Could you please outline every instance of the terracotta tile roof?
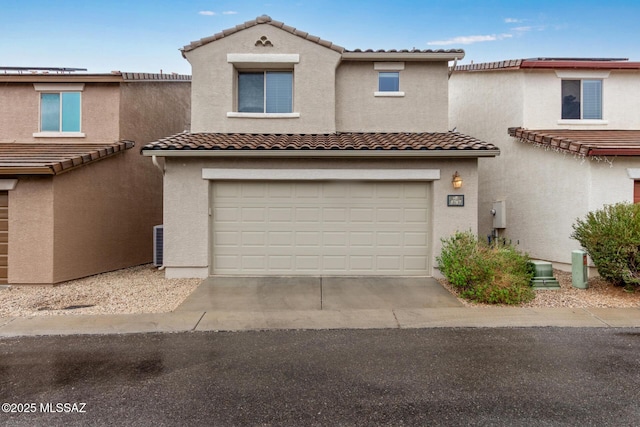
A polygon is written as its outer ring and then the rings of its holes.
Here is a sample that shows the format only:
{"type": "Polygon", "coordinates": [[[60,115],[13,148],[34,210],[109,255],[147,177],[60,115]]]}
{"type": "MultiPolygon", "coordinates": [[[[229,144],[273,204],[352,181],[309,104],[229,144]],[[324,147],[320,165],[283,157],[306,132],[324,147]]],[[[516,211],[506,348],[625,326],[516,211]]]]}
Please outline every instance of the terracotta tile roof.
{"type": "Polygon", "coordinates": [[[273,26],[310,41],[331,49],[339,53],[353,53],[358,54],[375,53],[379,54],[414,53],[416,54],[433,53],[459,54],[464,55],[464,50],[460,49],[455,49],[445,50],[441,49],[435,50],[427,49],[423,50],[417,49],[396,49],[384,50],[362,49],[348,50],[338,45],[287,25],[282,22],[272,20],[272,18],[266,15],[262,15],[253,20],[245,22],[232,28],[227,29],[208,37],[192,42],[181,49],[183,54],[196,48],[231,35],[248,28],[258,25],[265,24],[273,26]]]}
{"type": "Polygon", "coordinates": [[[630,62],[624,58],[613,58],[609,59],[605,58],[534,58],[532,59],[521,59],[482,63],[459,65],[455,67],[455,71],[489,71],[502,70],[525,69],[598,69],[619,70],[623,69],[640,70],[640,62],[630,62]]]}
{"type": "Polygon", "coordinates": [[[87,164],[109,157],[134,147],[134,141],[120,141],[111,143],[0,143],[0,175],[57,175],[87,164]]]}
{"type": "Polygon", "coordinates": [[[385,153],[410,152],[429,153],[448,151],[454,158],[457,152],[474,152],[478,155],[496,155],[500,152],[494,145],[457,132],[444,132],[442,133],[345,133],[323,134],[270,134],[180,133],[146,145],[142,148],[141,152],[155,152],[160,151],[181,152],[190,151],[218,153],[222,150],[226,152],[238,151],[237,156],[248,151],[270,153],[288,151],[294,151],[301,155],[322,152],[330,154],[323,150],[328,150],[337,155],[343,155],[347,153],[367,155],[372,152],[385,153]]]}
{"type": "Polygon", "coordinates": [[[192,76],[188,75],[169,73],[149,73],[127,72],[114,71],[110,73],[91,74],[83,73],[42,73],[26,74],[10,73],[6,74],[0,73],[0,82],[50,82],[59,83],[64,82],[68,83],[83,82],[116,83],[129,82],[129,83],[150,81],[157,82],[190,82],[192,76]]]}
{"type": "Polygon", "coordinates": [[[191,81],[191,75],[187,75],[174,73],[150,73],[128,72],[120,72],[124,81],[191,81]]]}
{"type": "Polygon", "coordinates": [[[640,130],[529,130],[521,128],[509,128],[508,132],[510,136],[521,139],[521,141],[551,147],[560,151],[585,156],[640,156],[640,130]]]}

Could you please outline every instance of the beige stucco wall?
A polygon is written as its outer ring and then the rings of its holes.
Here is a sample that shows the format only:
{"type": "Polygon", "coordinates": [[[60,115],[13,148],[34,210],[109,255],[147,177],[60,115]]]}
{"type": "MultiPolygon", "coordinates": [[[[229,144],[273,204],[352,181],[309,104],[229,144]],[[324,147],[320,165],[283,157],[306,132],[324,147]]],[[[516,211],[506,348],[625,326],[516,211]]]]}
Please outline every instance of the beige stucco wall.
{"type": "Polygon", "coordinates": [[[614,158],[612,164],[556,152],[517,141],[508,135],[507,128],[520,126],[531,129],[637,129],[640,124],[638,115],[633,116],[632,111],[638,111],[639,85],[633,85],[630,72],[613,72],[603,85],[603,104],[604,118],[609,124],[591,125],[568,125],[560,122],[560,80],[553,71],[495,71],[454,73],[450,81],[450,124],[462,132],[495,144],[501,149],[501,155],[494,159],[479,159],[479,174],[480,178],[478,212],[479,235],[485,236],[492,231],[492,217],[489,212],[493,201],[505,200],[507,228],[500,231],[500,236],[505,237],[535,258],[553,261],[561,267],[571,262],[571,251],[580,248],[579,243],[570,238],[573,223],[588,212],[606,204],[631,200],[633,196],[633,182],[627,175],[626,168],[640,166],[636,158],[614,158]]]}
{"type": "Polygon", "coordinates": [[[53,283],[54,247],[54,237],[53,233],[54,213],[53,181],[51,177],[43,178],[25,178],[19,180],[14,190],[8,192],[9,196],[9,222],[8,283],[13,284],[27,283],[38,284],[46,284],[53,283]]]}
{"type": "MultiPolygon", "coordinates": [[[[192,132],[281,133],[326,133],[335,131],[335,69],[340,59],[339,53],[269,25],[257,25],[187,52],[186,56],[192,66],[192,132]],[[293,65],[294,77],[293,111],[301,114],[299,118],[229,118],[226,113],[236,111],[236,70],[233,64],[227,62],[227,53],[278,54],[299,54],[299,63],[293,65]],[[263,36],[267,37],[272,43],[273,47],[255,46],[256,41],[263,36]]],[[[265,69],[258,64],[253,70],[265,69]]]]}
{"type": "MultiPolygon", "coordinates": [[[[552,70],[520,72],[523,76],[524,100],[527,101],[523,104],[524,112],[523,123],[512,126],[521,126],[531,129],[640,129],[640,115],[636,113],[640,108],[640,71],[620,71],[612,70],[607,78],[603,78],[603,94],[602,98],[603,122],[586,125],[582,124],[572,124],[560,120],[561,114],[561,78],[552,70]]],[[[587,78],[598,74],[589,71],[571,70],[575,75],[587,78]]],[[[494,77],[497,73],[481,73],[494,77]]]]}
{"type": "MultiPolygon", "coordinates": [[[[86,84],[83,94],[83,131],[87,132],[85,138],[34,138],[25,118],[2,130],[8,135],[15,135],[11,140],[44,142],[54,144],[61,142],[110,142],[122,139],[134,140],[137,147],[111,157],[54,177],[42,178],[20,177],[16,188],[9,192],[9,283],[18,284],[55,283],[98,273],[151,262],[152,258],[152,227],[162,223],[162,172],[153,165],[150,159],[139,155],[140,146],[159,138],[183,131],[189,128],[190,82],[163,83],[155,82],[138,82],[124,85],[86,84]],[[27,135],[20,140],[17,135],[27,135]]],[[[25,114],[38,116],[37,94],[33,110],[33,85],[23,85],[8,92],[26,107],[25,114]]]]}
{"type": "Polygon", "coordinates": [[[54,216],[55,262],[54,281],[58,282],[97,273],[150,262],[152,251],[152,226],[160,222],[161,214],[155,201],[154,191],[145,191],[134,172],[139,166],[139,154],[134,149],[54,178],[54,216]]]}
{"type": "Polygon", "coordinates": [[[286,159],[209,159],[169,158],[166,163],[165,182],[165,193],[173,196],[165,198],[164,210],[165,244],[164,262],[168,277],[201,277],[209,274],[210,251],[209,181],[202,178],[202,168],[237,168],[247,170],[247,176],[251,177],[251,169],[264,169],[277,168],[300,169],[302,174],[309,169],[439,169],[442,178],[433,182],[432,241],[432,254],[434,258],[439,254],[441,246],[440,239],[448,236],[458,230],[469,230],[476,231],[477,207],[477,159],[437,160],[408,159],[404,160],[286,159]],[[447,207],[447,194],[465,194],[465,207],[447,207]],[[461,190],[452,190],[451,178],[456,169],[465,181],[461,190]]]}
{"type": "Polygon", "coordinates": [[[343,132],[446,132],[448,128],[448,75],[447,62],[403,62],[403,68],[400,72],[400,91],[405,93],[403,97],[376,97],[373,93],[378,91],[378,70],[374,70],[374,62],[366,62],[344,61],[338,67],[336,80],[336,108],[337,130],[343,132]]]}
{"type": "MultiPolygon", "coordinates": [[[[518,161],[517,151],[519,147],[507,134],[507,128],[516,126],[523,121],[523,109],[522,105],[524,86],[524,77],[518,72],[501,71],[493,73],[454,73],[450,80],[449,94],[450,100],[450,126],[460,132],[497,145],[500,149],[500,156],[493,158],[481,158],[478,162],[479,185],[478,224],[479,234],[483,237],[491,233],[493,218],[490,214],[493,201],[506,199],[514,184],[510,173],[518,174],[523,171],[526,176],[530,170],[529,163],[531,159],[521,159],[521,164],[512,168],[513,160],[505,161],[513,157],[518,161]]],[[[512,210],[508,209],[508,215],[512,210]]]]}
{"type": "Polygon", "coordinates": [[[40,93],[35,90],[33,83],[5,83],[0,92],[0,142],[39,142],[43,143],[54,142],[110,142],[118,139],[119,104],[120,91],[117,83],[86,83],[82,92],[81,99],[82,108],[81,113],[81,132],[85,134],[85,138],[62,138],[34,137],[33,134],[39,132],[39,113],[40,93]]]}

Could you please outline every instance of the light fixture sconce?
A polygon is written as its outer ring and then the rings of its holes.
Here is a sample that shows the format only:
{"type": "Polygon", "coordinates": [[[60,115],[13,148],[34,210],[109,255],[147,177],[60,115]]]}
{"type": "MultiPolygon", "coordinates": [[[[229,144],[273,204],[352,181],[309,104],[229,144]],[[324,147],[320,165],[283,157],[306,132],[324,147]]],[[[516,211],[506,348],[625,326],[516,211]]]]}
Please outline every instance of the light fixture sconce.
{"type": "Polygon", "coordinates": [[[459,189],[462,187],[463,181],[461,177],[458,173],[457,171],[453,174],[452,183],[454,189],[459,189]]]}

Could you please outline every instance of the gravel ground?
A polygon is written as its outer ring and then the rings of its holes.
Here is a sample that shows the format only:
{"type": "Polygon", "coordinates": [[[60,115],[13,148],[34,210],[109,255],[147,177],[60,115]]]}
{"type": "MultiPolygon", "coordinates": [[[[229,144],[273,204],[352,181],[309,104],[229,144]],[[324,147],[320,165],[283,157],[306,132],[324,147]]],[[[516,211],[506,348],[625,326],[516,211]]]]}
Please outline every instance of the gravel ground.
{"type": "MultiPolygon", "coordinates": [[[[554,274],[561,286],[561,290],[537,290],[535,298],[529,303],[521,305],[521,307],[559,307],[582,308],[596,307],[611,308],[640,307],[640,291],[629,293],[622,288],[611,285],[599,277],[590,277],[588,281],[588,289],[581,289],[573,287],[571,273],[558,270],[554,270],[554,274]]],[[[459,298],[464,305],[474,307],[489,306],[485,304],[475,303],[459,298]]],[[[447,281],[443,279],[439,282],[452,293],[457,294],[447,281]]]]}
{"type": "MultiPolygon", "coordinates": [[[[14,317],[89,314],[159,313],[173,311],[200,283],[201,279],[166,279],[163,272],[149,264],[66,282],[56,286],[16,286],[0,289],[0,317],[14,317]]],[[[571,287],[571,273],[554,270],[555,276],[560,283],[562,290],[536,290],[536,299],[522,307],[640,307],[640,292],[631,293],[625,292],[623,288],[613,286],[598,277],[589,278],[589,288],[585,290],[571,287]]],[[[485,305],[470,302],[460,299],[465,306],[478,307],[485,305]]],[[[439,280],[452,294],[457,294],[445,280],[439,280]]]]}
{"type": "Polygon", "coordinates": [[[54,286],[16,286],[0,289],[0,317],[48,316],[53,315],[152,313],[171,312],[200,284],[201,279],[164,279],[164,272],[149,264],[70,281],[54,286]]]}

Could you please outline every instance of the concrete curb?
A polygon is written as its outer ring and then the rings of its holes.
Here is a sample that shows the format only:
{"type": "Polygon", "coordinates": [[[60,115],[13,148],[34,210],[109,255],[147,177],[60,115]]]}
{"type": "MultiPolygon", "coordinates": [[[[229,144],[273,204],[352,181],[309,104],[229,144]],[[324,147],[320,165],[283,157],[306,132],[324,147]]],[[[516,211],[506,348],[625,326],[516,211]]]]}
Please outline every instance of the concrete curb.
{"type": "Polygon", "coordinates": [[[451,308],[360,310],[320,310],[232,311],[189,311],[149,314],[41,316],[20,318],[0,318],[0,337],[36,336],[45,335],[117,334],[140,333],[202,331],[222,331],[326,329],[388,329],[462,327],[485,328],[508,327],[640,327],[640,308],[568,308],[457,307],[451,308]]]}

